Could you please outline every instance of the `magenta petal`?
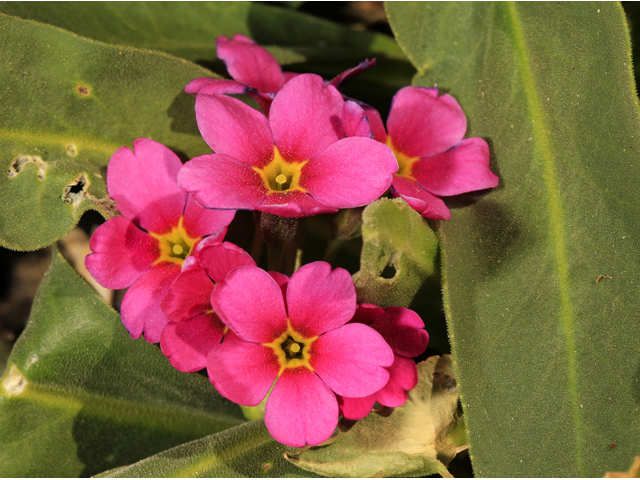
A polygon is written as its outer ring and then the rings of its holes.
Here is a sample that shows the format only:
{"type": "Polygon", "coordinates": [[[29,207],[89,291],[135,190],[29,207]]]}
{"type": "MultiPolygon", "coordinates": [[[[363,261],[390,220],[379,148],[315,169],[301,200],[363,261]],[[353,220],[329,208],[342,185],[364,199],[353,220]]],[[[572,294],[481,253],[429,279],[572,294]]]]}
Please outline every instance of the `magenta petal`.
{"type": "Polygon", "coordinates": [[[204,247],[198,251],[198,259],[201,266],[212,280],[216,283],[222,282],[228,273],[234,269],[243,266],[256,266],[255,262],[249,254],[239,247],[229,242],[226,242],[209,245],[204,247]]]}
{"type": "Polygon", "coordinates": [[[215,94],[245,94],[249,89],[247,85],[232,80],[218,79],[204,77],[200,78],[197,78],[188,83],[185,88],[185,92],[189,94],[206,94],[210,95],[215,94]]]}
{"type": "Polygon", "coordinates": [[[126,147],[119,148],[110,159],[107,172],[107,182],[109,194],[117,203],[118,210],[137,225],[150,232],[162,234],[171,231],[172,227],[177,226],[184,209],[186,195],[177,185],[177,175],[182,165],[178,157],[164,145],[146,138],[139,138],[133,142],[133,151],[126,147]]]}
{"type": "Polygon", "coordinates": [[[157,240],[137,227],[128,219],[124,217],[116,217],[108,220],[96,229],[90,240],[90,248],[94,252],[86,257],[85,264],[92,276],[105,288],[118,289],[127,287],[134,283],[140,275],[149,269],[158,258],[160,254],[157,240]]]}
{"type": "Polygon", "coordinates": [[[367,118],[362,107],[353,101],[345,101],[343,111],[342,119],[345,132],[347,137],[358,136],[372,138],[373,134],[367,118]]]}
{"type": "Polygon", "coordinates": [[[222,343],[214,347],[210,352],[207,359],[207,369],[210,380],[221,394],[233,402],[248,406],[258,405],[264,398],[276,379],[280,369],[280,364],[272,348],[241,340],[232,332],[227,332],[222,343]]]}
{"type": "Polygon", "coordinates": [[[277,381],[267,401],[265,411],[265,423],[268,430],[275,440],[285,445],[293,447],[302,447],[306,445],[319,445],[331,437],[337,425],[339,411],[336,397],[323,381],[305,367],[293,369],[286,369],[277,381]]]}
{"type": "Polygon", "coordinates": [[[222,283],[218,284],[211,295],[211,303],[221,319],[228,326],[242,339],[259,343],[268,343],[273,341],[287,330],[287,316],[281,289],[269,274],[257,267],[246,266],[237,268],[229,273],[222,283]]]}
{"type": "Polygon", "coordinates": [[[243,164],[252,167],[262,167],[270,161],[274,153],[274,146],[273,139],[267,118],[259,112],[237,99],[221,95],[197,95],[195,109],[198,126],[204,139],[215,153],[233,157],[243,164]]]}
{"type": "Polygon", "coordinates": [[[216,38],[217,55],[225,64],[229,73],[234,79],[262,92],[277,92],[284,85],[285,79],[280,66],[273,56],[264,48],[252,42],[248,42],[246,37],[235,35],[232,41],[225,37],[216,38]]]}
{"type": "Polygon", "coordinates": [[[287,302],[286,292],[288,284],[289,278],[285,275],[281,273],[273,271],[266,272],[273,278],[280,287],[285,303],[285,309],[287,302]]]}
{"type": "Polygon", "coordinates": [[[346,71],[340,74],[330,81],[329,83],[335,87],[339,90],[343,88],[345,83],[351,79],[367,70],[372,67],[376,64],[376,59],[374,58],[371,60],[366,59],[357,66],[346,71]]]}
{"type": "Polygon", "coordinates": [[[337,208],[324,205],[316,200],[308,194],[303,192],[294,190],[286,192],[273,192],[268,195],[260,206],[255,209],[265,212],[286,217],[300,217],[325,213],[332,213],[338,210],[337,208]]]}
{"type": "Polygon", "coordinates": [[[178,182],[181,188],[188,192],[193,193],[195,202],[202,207],[221,209],[253,209],[264,200],[267,191],[261,176],[251,168],[226,155],[204,155],[191,160],[184,165],[178,175],[178,182]]]}
{"type": "Polygon", "coordinates": [[[162,331],[160,343],[163,354],[169,358],[171,364],[181,372],[195,372],[207,367],[207,355],[222,339],[224,331],[224,326],[214,313],[199,315],[187,321],[168,323],[162,331]]]}
{"type": "Polygon", "coordinates": [[[394,175],[393,183],[391,189],[391,193],[396,197],[400,196],[415,210],[425,217],[440,220],[449,220],[451,217],[451,213],[442,200],[419,186],[416,181],[400,175],[394,175]]]}
{"type": "Polygon", "coordinates": [[[354,398],[337,396],[337,398],[341,413],[344,418],[351,420],[358,420],[364,418],[370,413],[374,406],[376,401],[376,393],[368,396],[360,398],[354,398]]]}
{"type": "Polygon", "coordinates": [[[376,394],[376,401],[383,405],[390,407],[398,407],[404,404],[408,397],[407,392],[415,387],[418,381],[418,375],[417,368],[413,360],[396,354],[393,365],[388,368],[390,375],[389,380],[385,386],[376,394]]]}
{"type": "Polygon", "coordinates": [[[397,92],[393,100],[387,123],[387,128],[393,144],[397,150],[411,157],[427,157],[444,152],[460,142],[466,131],[466,118],[459,104],[454,98],[447,94],[438,97],[438,90],[433,88],[413,87],[405,87],[397,92]]]}
{"type": "Polygon", "coordinates": [[[332,85],[324,86],[322,77],[312,74],[302,74],[289,81],[276,96],[271,106],[269,120],[277,148],[285,160],[301,162],[314,157],[345,135],[341,120],[344,101],[339,92],[332,85]]]}
{"type": "Polygon", "coordinates": [[[394,355],[391,349],[379,333],[367,326],[359,323],[350,323],[335,330],[326,333],[313,342],[310,348],[310,364],[323,381],[337,394],[348,397],[362,397],[370,395],[384,387],[389,378],[389,372],[384,368],[393,365],[394,355]]]}
{"type": "Polygon", "coordinates": [[[287,302],[290,321],[292,328],[308,339],[342,326],[352,318],[356,308],[356,293],[351,275],[345,270],[341,268],[331,269],[331,265],[325,262],[318,261],[302,266],[290,278],[287,289],[287,302]]]}
{"type": "Polygon", "coordinates": [[[384,309],[378,306],[366,303],[358,305],[358,306],[353,318],[349,321],[352,323],[362,323],[371,326],[376,319],[384,314],[384,309]]]}
{"type": "Polygon", "coordinates": [[[209,311],[213,308],[210,302],[210,298],[214,285],[204,269],[200,268],[192,268],[183,271],[179,274],[161,304],[161,308],[170,321],[175,322],[180,322],[185,321],[209,311]]]}
{"type": "Polygon", "coordinates": [[[125,294],[121,307],[122,320],[133,339],[137,338],[143,333],[147,341],[151,343],[159,343],[162,330],[169,320],[161,309],[161,304],[179,273],[181,269],[176,263],[161,263],[151,268],[134,283],[125,294]]]}
{"type": "Polygon", "coordinates": [[[489,162],[490,154],[487,142],[477,136],[463,141],[454,148],[443,153],[427,158],[421,159],[413,164],[412,174],[423,188],[438,196],[451,196],[473,191],[496,187],[499,182],[499,178],[491,172],[489,162]]]}
{"type": "Polygon", "coordinates": [[[349,137],[336,142],[310,161],[304,168],[300,180],[300,185],[307,190],[317,200],[321,203],[338,208],[348,208],[360,206],[370,203],[377,199],[390,187],[394,174],[398,169],[398,164],[393,153],[390,148],[370,138],[356,137],[349,137]]]}
{"type": "Polygon", "coordinates": [[[228,226],[235,216],[235,211],[226,211],[204,208],[197,204],[193,195],[188,196],[183,218],[183,225],[188,235],[192,238],[199,238],[211,235],[220,240],[224,238],[228,226]]]}
{"type": "Polygon", "coordinates": [[[412,358],[420,355],[426,350],[429,340],[429,336],[419,315],[410,309],[402,307],[386,307],[382,316],[376,318],[372,326],[377,332],[379,332],[395,353],[403,356],[412,358]]]}

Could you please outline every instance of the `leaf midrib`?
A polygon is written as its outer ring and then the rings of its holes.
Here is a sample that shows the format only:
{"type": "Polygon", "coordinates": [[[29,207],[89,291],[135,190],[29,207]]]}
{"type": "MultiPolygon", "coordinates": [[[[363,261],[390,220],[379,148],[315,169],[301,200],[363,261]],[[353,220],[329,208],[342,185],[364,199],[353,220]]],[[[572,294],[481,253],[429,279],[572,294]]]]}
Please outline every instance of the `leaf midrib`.
{"type": "Polygon", "coordinates": [[[520,74],[523,89],[532,121],[532,135],[539,150],[538,156],[543,168],[543,183],[546,195],[549,241],[551,249],[554,253],[554,265],[559,287],[560,319],[560,333],[564,338],[563,344],[566,358],[567,393],[571,403],[571,413],[574,426],[575,446],[575,463],[578,467],[578,476],[585,477],[584,463],[582,419],[578,398],[578,382],[575,333],[577,324],[570,292],[570,276],[565,241],[566,236],[564,226],[564,208],[559,189],[554,153],[545,133],[549,131],[537,91],[536,81],[528,61],[530,57],[524,37],[524,33],[515,2],[508,2],[507,11],[511,18],[511,34],[515,50],[514,54],[520,74]]]}

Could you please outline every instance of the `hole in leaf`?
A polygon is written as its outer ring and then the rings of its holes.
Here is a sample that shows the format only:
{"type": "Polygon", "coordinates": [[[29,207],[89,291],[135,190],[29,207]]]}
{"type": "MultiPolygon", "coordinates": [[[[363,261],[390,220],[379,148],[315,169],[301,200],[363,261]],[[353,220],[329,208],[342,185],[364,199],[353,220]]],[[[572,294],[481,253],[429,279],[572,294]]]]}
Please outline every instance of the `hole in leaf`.
{"type": "Polygon", "coordinates": [[[89,186],[89,179],[85,173],[80,173],[74,181],[66,186],[62,198],[65,204],[69,205],[76,204],[80,203],[85,197],[85,193],[89,186]]]}
{"type": "Polygon", "coordinates": [[[90,95],[90,91],[88,87],[83,85],[77,85],[76,88],[77,92],[82,96],[88,96],[90,95]]]}
{"type": "Polygon", "coordinates": [[[46,180],[45,179],[45,172],[48,165],[38,156],[24,155],[20,155],[15,157],[12,162],[7,174],[8,178],[13,178],[23,171],[24,167],[28,164],[35,163],[38,167],[37,177],[42,181],[46,180]]]}
{"type": "Polygon", "coordinates": [[[381,277],[385,279],[393,279],[396,275],[397,271],[394,265],[390,264],[387,264],[381,273],[381,277]]]}

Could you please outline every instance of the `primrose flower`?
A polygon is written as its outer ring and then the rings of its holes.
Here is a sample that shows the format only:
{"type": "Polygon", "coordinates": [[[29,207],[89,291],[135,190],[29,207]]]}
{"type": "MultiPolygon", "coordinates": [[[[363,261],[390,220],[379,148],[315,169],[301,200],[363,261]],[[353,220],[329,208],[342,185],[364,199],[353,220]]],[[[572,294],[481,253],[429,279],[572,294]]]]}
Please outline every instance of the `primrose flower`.
{"type": "Polygon", "coordinates": [[[324,262],[313,262],[298,269],[288,282],[284,274],[275,277],[256,267],[241,267],[233,270],[213,292],[211,302],[221,319],[230,329],[222,343],[211,351],[208,358],[208,369],[210,380],[222,395],[240,405],[257,406],[271,390],[265,409],[265,422],[268,430],[277,441],[290,446],[318,445],[329,438],[337,425],[339,410],[336,394],[347,397],[365,397],[379,390],[387,384],[389,377],[388,368],[394,363],[394,353],[381,335],[372,328],[361,323],[348,323],[356,309],[356,293],[351,277],[346,270],[338,268],[332,271],[330,265],[324,262]]]}
{"type": "Polygon", "coordinates": [[[397,92],[394,97],[387,122],[388,136],[378,112],[368,106],[364,108],[375,139],[389,146],[394,152],[399,168],[393,179],[391,194],[404,198],[412,208],[428,218],[450,220],[451,213],[439,196],[450,196],[495,187],[500,179],[489,168],[489,147],[482,138],[476,137],[463,140],[467,127],[466,118],[458,102],[448,94],[438,96],[437,88],[405,87],[397,92]]]}
{"type": "Polygon", "coordinates": [[[370,326],[382,336],[392,349],[394,353],[394,362],[388,369],[390,375],[387,384],[379,391],[366,397],[356,398],[338,397],[340,409],[345,418],[353,420],[364,418],[372,409],[376,402],[389,407],[397,407],[403,405],[408,397],[408,391],[417,386],[418,378],[417,368],[412,358],[421,355],[425,350],[429,340],[429,336],[420,317],[412,310],[402,307],[391,307],[383,308],[366,303],[359,306],[351,322],[363,323],[370,326]]]}
{"type": "Polygon", "coordinates": [[[275,97],[269,118],[238,100],[224,95],[196,95],[196,118],[203,137],[216,154],[197,157],[186,163],[178,175],[178,183],[185,191],[193,193],[198,203],[204,207],[220,209],[254,209],[286,217],[296,217],[333,212],[339,209],[361,206],[374,201],[389,188],[392,178],[398,167],[392,152],[388,147],[370,138],[355,136],[346,138],[342,120],[346,107],[341,95],[332,85],[324,85],[321,77],[311,74],[303,74],[289,81],[275,97]]]}
{"type": "Polygon", "coordinates": [[[109,219],[93,233],[90,243],[92,253],[86,257],[85,264],[92,276],[104,287],[116,290],[131,286],[124,297],[121,308],[122,319],[132,338],[138,338],[143,332],[147,341],[157,343],[168,320],[159,305],[180,272],[183,262],[200,239],[206,236],[224,237],[228,225],[233,218],[234,212],[206,210],[198,206],[192,197],[178,187],[176,179],[182,163],[173,152],[161,144],[149,139],[142,138],[134,141],[132,150],[124,146],[115,152],[108,165],[107,182],[109,195],[116,201],[122,216],[109,219]]]}
{"type": "MultiPolygon", "coordinates": [[[[271,103],[276,93],[290,80],[300,74],[292,72],[283,72],[280,65],[269,51],[244,35],[236,34],[231,40],[225,36],[221,36],[216,39],[217,56],[225,63],[229,74],[234,80],[215,79],[206,77],[194,79],[185,88],[185,93],[196,94],[240,94],[247,93],[258,102],[264,113],[268,115],[271,103]]],[[[330,83],[339,90],[344,82],[375,65],[375,60],[367,60],[335,77],[330,83]]]]}
{"type": "Polygon", "coordinates": [[[161,332],[160,343],[163,354],[169,358],[172,365],[177,369],[184,372],[194,372],[205,368],[207,356],[213,347],[220,343],[227,327],[219,319],[210,303],[210,296],[217,283],[221,282],[230,270],[242,266],[250,265],[255,266],[255,262],[247,252],[229,242],[221,243],[216,237],[207,237],[194,248],[192,254],[185,259],[181,272],[176,279],[161,305],[163,311],[170,321],[161,332]]]}

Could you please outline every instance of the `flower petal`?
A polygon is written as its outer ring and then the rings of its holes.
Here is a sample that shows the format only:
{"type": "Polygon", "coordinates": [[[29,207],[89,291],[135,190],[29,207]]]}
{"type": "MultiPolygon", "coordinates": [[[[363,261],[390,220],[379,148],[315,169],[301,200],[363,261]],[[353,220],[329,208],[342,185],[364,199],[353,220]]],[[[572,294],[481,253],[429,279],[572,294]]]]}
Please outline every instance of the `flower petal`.
{"type": "Polygon", "coordinates": [[[398,169],[398,164],[392,151],[387,146],[369,138],[357,137],[349,137],[334,143],[303,167],[300,180],[300,186],[305,189],[320,203],[337,208],[348,208],[361,206],[372,202],[377,199],[390,187],[394,174],[398,169]]]}
{"type": "Polygon", "coordinates": [[[236,403],[248,406],[258,405],[265,397],[276,379],[280,368],[280,363],[272,348],[244,341],[230,331],[226,333],[222,343],[214,347],[210,352],[207,359],[207,367],[209,378],[215,387],[223,396],[236,403]]]}
{"type": "Polygon", "coordinates": [[[389,378],[389,372],[384,368],[393,365],[394,355],[391,349],[379,333],[367,326],[359,323],[351,323],[326,333],[313,342],[309,350],[310,356],[310,364],[323,381],[337,394],[348,397],[363,397],[373,394],[385,386],[389,378]]]}
{"type": "Polygon", "coordinates": [[[243,340],[259,343],[269,343],[279,337],[287,328],[287,318],[281,288],[268,273],[258,267],[246,266],[235,269],[228,274],[222,283],[218,284],[211,295],[211,302],[222,321],[234,331],[243,340]]]}
{"type": "Polygon", "coordinates": [[[430,157],[421,159],[413,164],[412,174],[423,188],[438,196],[451,196],[473,191],[496,187],[499,182],[499,178],[491,172],[489,164],[490,154],[486,141],[478,137],[463,140],[463,141],[454,148],[443,153],[430,157]]]}
{"type": "Polygon", "coordinates": [[[411,358],[419,356],[426,350],[429,339],[429,334],[424,328],[424,323],[418,314],[408,308],[402,307],[386,307],[383,315],[375,319],[372,326],[385,340],[396,354],[411,358]]]}
{"type": "Polygon", "coordinates": [[[249,254],[239,247],[229,242],[210,244],[198,251],[198,259],[201,266],[212,280],[216,283],[222,282],[228,273],[234,269],[243,266],[256,266],[255,262],[249,254]]]}
{"type": "Polygon", "coordinates": [[[186,194],[177,186],[177,175],[182,165],[178,157],[164,145],[146,138],[139,138],[133,142],[133,151],[126,147],[119,148],[110,159],[107,172],[107,182],[109,194],[117,203],[118,210],[137,225],[150,232],[161,234],[170,232],[173,226],[177,226],[186,202],[186,194]]]}
{"type": "Polygon", "coordinates": [[[369,138],[373,138],[373,133],[369,124],[369,122],[362,107],[353,101],[345,101],[343,111],[342,120],[346,136],[350,137],[355,136],[360,136],[369,138]]]}
{"type": "Polygon", "coordinates": [[[371,326],[376,319],[384,314],[384,309],[378,306],[366,303],[358,305],[358,306],[353,318],[349,321],[352,323],[362,323],[371,326]]]}
{"type": "Polygon", "coordinates": [[[351,275],[345,270],[341,268],[331,269],[331,265],[325,262],[318,261],[302,266],[290,278],[287,289],[287,302],[289,317],[292,328],[306,338],[310,338],[335,329],[345,324],[352,318],[356,308],[356,293],[351,275]]]}
{"type": "Polygon", "coordinates": [[[161,304],[180,272],[180,267],[174,263],[165,262],[154,266],[141,276],[129,289],[124,296],[121,307],[122,321],[133,339],[137,338],[143,333],[147,341],[151,343],[159,343],[162,330],[169,320],[161,309],[161,304]]]}
{"type": "Polygon", "coordinates": [[[444,152],[461,141],[466,131],[466,118],[459,104],[454,98],[447,94],[438,97],[438,90],[434,88],[412,87],[405,87],[397,92],[393,99],[391,108],[387,123],[387,128],[393,144],[397,150],[411,157],[427,157],[444,152]]]}
{"type": "Polygon", "coordinates": [[[417,184],[416,181],[400,175],[394,175],[391,193],[396,197],[400,196],[415,210],[425,217],[440,220],[449,220],[451,217],[451,213],[442,200],[438,197],[428,192],[417,184]]]}
{"type": "Polygon", "coordinates": [[[301,367],[294,369],[286,369],[278,379],[267,401],[265,409],[265,423],[269,432],[277,442],[293,447],[302,447],[306,445],[319,445],[331,437],[337,425],[339,411],[336,397],[323,381],[305,367],[301,367]]]}
{"type": "Polygon", "coordinates": [[[178,175],[178,182],[181,188],[188,192],[193,193],[195,202],[202,207],[220,209],[253,209],[263,201],[267,191],[261,176],[251,168],[226,155],[204,155],[191,160],[184,165],[178,175]]]}
{"type": "Polygon", "coordinates": [[[257,210],[285,217],[300,217],[325,213],[332,213],[338,210],[337,208],[324,205],[316,200],[309,194],[299,191],[294,190],[286,192],[273,192],[266,196],[262,204],[256,207],[257,210]]]}
{"type": "Polygon", "coordinates": [[[169,358],[171,364],[181,372],[196,372],[206,367],[208,354],[222,339],[224,331],[224,326],[214,313],[199,315],[189,320],[181,322],[169,322],[161,332],[160,344],[163,354],[169,358]]]}
{"type": "Polygon", "coordinates": [[[289,81],[276,96],[271,106],[269,120],[277,148],[285,160],[296,161],[300,162],[314,157],[345,135],[341,120],[344,101],[339,92],[332,85],[324,86],[322,77],[312,74],[302,74],[289,81]]]}
{"type": "Polygon", "coordinates": [[[376,59],[374,58],[371,60],[366,59],[358,65],[340,74],[330,81],[329,83],[335,87],[339,90],[343,88],[345,83],[351,79],[367,70],[372,67],[376,65],[376,59]]]}
{"type": "Polygon", "coordinates": [[[185,86],[185,92],[189,94],[206,94],[210,95],[215,94],[244,94],[248,92],[249,88],[247,85],[231,80],[210,78],[206,77],[201,77],[193,80],[185,86]]]}
{"type": "Polygon", "coordinates": [[[356,398],[344,397],[337,395],[337,398],[341,413],[344,418],[351,420],[358,420],[364,418],[370,413],[374,406],[376,401],[376,393],[368,396],[360,398],[356,398]]]}
{"type": "Polygon", "coordinates": [[[183,226],[191,238],[199,238],[212,235],[222,240],[226,234],[227,228],[235,216],[235,211],[224,211],[204,208],[197,204],[193,194],[188,195],[183,218],[183,226]]]}
{"type": "Polygon", "coordinates": [[[273,139],[267,118],[259,112],[237,99],[222,95],[197,95],[195,109],[198,126],[204,139],[215,153],[231,156],[243,164],[252,167],[262,167],[270,161],[274,153],[274,146],[273,139]]]}
{"type": "Polygon", "coordinates": [[[128,219],[124,217],[116,217],[108,220],[97,228],[90,239],[90,249],[94,252],[86,257],[85,264],[88,270],[98,283],[106,288],[119,289],[127,287],[134,283],[158,258],[160,254],[157,240],[137,227],[128,219]]]}
{"type": "Polygon", "coordinates": [[[382,405],[390,407],[398,407],[404,404],[408,397],[408,391],[412,389],[417,385],[418,379],[418,375],[417,368],[413,360],[396,354],[393,365],[388,368],[390,375],[389,380],[385,386],[376,394],[376,400],[382,405]]]}
{"type": "Polygon", "coordinates": [[[368,119],[371,128],[373,133],[373,138],[377,141],[382,143],[386,143],[387,137],[387,133],[383,122],[379,113],[376,109],[371,106],[361,102],[358,104],[363,108],[364,112],[368,119]]]}
{"type": "Polygon", "coordinates": [[[168,319],[173,322],[183,322],[202,314],[212,309],[210,298],[214,285],[204,269],[200,268],[191,268],[181,272],[177,277],[170,290],[162,302],[161,307],[168,319]]]}
{"type": "Polygon", "coordinates": [[[285,79],[279,63],[275,59],[267,50],[246,37],[236,34],[231,41],[223,36],[216,38],[217,55],[225,64],[229,73],[234,79],[262,92],[277,92],[284,85],[285,79]]]}

